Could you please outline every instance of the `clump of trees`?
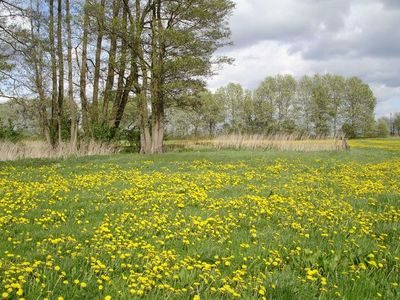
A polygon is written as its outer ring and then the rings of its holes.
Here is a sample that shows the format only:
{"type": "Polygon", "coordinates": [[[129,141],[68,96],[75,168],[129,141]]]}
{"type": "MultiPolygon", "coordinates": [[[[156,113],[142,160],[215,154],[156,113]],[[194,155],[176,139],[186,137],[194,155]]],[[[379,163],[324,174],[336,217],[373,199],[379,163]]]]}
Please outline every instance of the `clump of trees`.
{"type": "MultiPolygon", "coordinates": [[[[16,100],[27,99],[34,104],[34,109],[37,113],[37,124],[44,139],[55,147],[65,140],[69,141],[72,148],[78,148],[79,138],[114,138],[122,128],[139,128],[141,153],[158,153],[162,151],[165,125],[165,110],[169,107],[185,101],[203,90],[205,86],[204,78],[212,74],[212,65],[228,62],[225,57],[214,58],[213,53],[220,47],[228,43],[230,34],[227,19],[235,5],[232,0],[81,0],[77,1],[63,0],[17,0],[13,1],[0,1],[0,96],[16,100]],[[136,117],[128,120],[133,110],[136,117]]],[[[26,101],[18,101],[21,105],[26,101]]]]}
{"type": "Polygon", "coordinates": [[[400,113],[394,113],[396,114],[391,114],[390,117],[382,117],[378,119],[377,124],[377,135],[379,136],[386,137],[390,135],[391,136],[400,136],[400,113]]]}
{"type": "Polygon", "coordinates": [[[176,108],[169,110],[169,132],[173,135],[204,134],[213,135],[217,132],[230,133],[244,133],[248,134],[259,133],[264,134],[287,133],[296,133],[320,136],[336,136],[343,133],[348,137],[370,137],[376,135],[376,126],[374,116],[376,100],[369,86],[356,77],[347,78],[337,75],[328,74],[324,75],[317,75],[311,76],[304,76],[297,81],[292,75],[284,75],[270,76],[261,82],[257,88],[251,91],[245,89],[239,84],[231,83],[219,89],[214,93],[208,92],[201,94],[197,101],[199,105],[193,105],[189,108],[176,108]]]}

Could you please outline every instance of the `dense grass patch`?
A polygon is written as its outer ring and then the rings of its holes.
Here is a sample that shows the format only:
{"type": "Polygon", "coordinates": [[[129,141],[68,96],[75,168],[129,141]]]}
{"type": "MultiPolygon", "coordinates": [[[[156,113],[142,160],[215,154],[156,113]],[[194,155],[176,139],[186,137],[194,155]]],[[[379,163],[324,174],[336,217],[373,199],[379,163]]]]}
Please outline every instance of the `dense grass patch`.
{"type": "Polygon", "coordinates": [[[384,140],[374,141],[356,141],[350,151],[308,153],[263,151],[228,151],[171,153],[159,156],[143,156],[130,154],[62,160],[27,160],[0,163],[0,294],[7,299],[63,298],[68,299],[129,299],[133,298],[160,299],[227,299],[235,298],[254,299],[333,299],[395,299],[399,298],[400,250],[399,226],[400,214],[400,149],[398,140],[389,140],[386,149],[384,140]]]}

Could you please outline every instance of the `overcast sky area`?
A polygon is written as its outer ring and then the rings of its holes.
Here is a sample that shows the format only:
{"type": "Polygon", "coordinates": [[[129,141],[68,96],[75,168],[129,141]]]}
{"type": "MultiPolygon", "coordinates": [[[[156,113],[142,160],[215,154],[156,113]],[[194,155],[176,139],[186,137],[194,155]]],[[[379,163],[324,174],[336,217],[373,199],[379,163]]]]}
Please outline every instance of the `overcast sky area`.
{"type": "Polygon", "coordinates": [[[230,82],[239,83],[246,88],[253,90],[266,76],[280,74],[291,74],[297,78],[303,75],[334,73],[348,77],[356,75],[369,84],[378,100],[376,116],[389,116],[391,112],[400,112],[400,0],[236,0],[237,6],[230,20],[233,45],[222,49],[218,53],[234,58],[235,62],[231,65],[225,66],[208,83],[209,88],[213,90],[230,82]]]}

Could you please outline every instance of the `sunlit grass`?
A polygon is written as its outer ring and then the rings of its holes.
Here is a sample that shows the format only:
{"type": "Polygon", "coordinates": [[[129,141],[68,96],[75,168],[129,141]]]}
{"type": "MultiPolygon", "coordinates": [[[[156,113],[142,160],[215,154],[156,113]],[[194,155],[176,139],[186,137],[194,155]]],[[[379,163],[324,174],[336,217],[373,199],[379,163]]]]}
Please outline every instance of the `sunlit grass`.
{"type": "Polygon", "coordinates": [[[386,150],[400,151],[400,138],[388,138],[386,139],[371,139],[351,140],[350,142],[350,146],[356,148],[363,148],[374,149],[372,148],[386,150]]]}

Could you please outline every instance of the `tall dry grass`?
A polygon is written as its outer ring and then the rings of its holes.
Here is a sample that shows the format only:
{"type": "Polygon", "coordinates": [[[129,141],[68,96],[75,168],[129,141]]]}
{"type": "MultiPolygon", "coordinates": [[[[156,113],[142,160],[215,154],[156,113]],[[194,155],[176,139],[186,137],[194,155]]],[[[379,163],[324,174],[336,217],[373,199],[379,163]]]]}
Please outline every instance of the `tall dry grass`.
{"type": "Polygon", "coordinates": [[[265,135],[255,134],[251,135],[237,134],[231,134],[229,135],[222,135],[213,139],[193,141],[186,140],[181,144],[184,148],[197,150],[201,148],[232,149],[247,149],[252,150],[259,149],[266,150],[291,151],[311,152],[312,151],[333,151],[344,150],[348,148],[347,140],[342,137],[333,138],[321,137],[316,137],[293,134],[283,134],[265,135]]]}
{"type": "Polygon", "coordinates": [[[92,141],[82,141],[79,146],[80,149],[74,150],[69,143],[63,143],[54,148],[50,145],[42,141],[26,141],[15,143],[4,141],[6,142],[0,142],[0,161],[24,159],[25,158],[58,158],[77,157],[95,155],[105,155],[119,152],[119,148],[115,145],[108,143],[91,140],[92,141]]]}

